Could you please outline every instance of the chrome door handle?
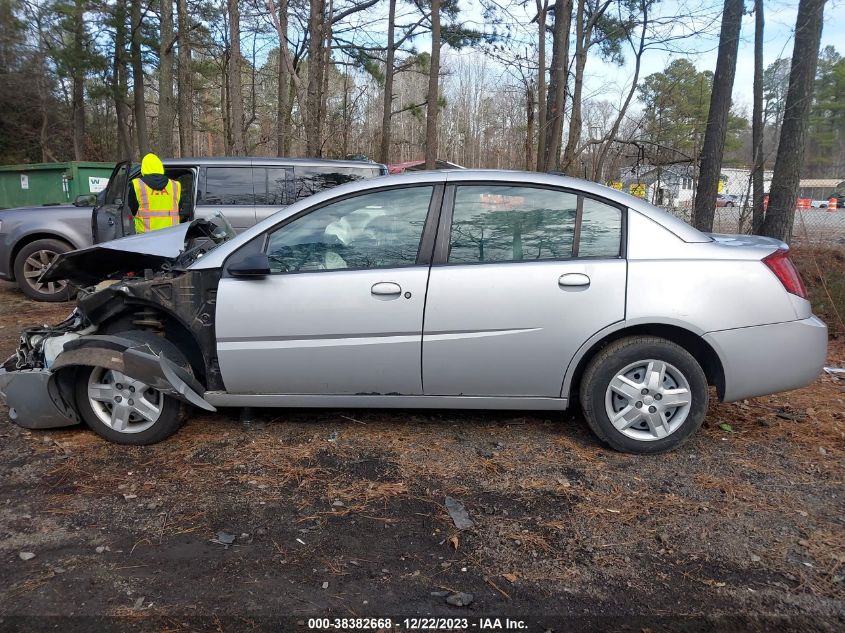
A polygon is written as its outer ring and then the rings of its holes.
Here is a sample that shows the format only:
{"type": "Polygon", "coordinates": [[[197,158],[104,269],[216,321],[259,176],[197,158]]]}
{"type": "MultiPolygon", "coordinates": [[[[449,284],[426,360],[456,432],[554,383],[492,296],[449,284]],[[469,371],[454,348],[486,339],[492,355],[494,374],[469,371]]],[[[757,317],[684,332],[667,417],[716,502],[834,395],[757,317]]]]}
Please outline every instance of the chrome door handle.
{"type": "Polygon", "coordinates": [[[580,273],[567,273],[559,277],[558,284],[562,287],[581,287],[590,285],[590,278],[586,274],[580,273]]]}
{"type": "Polygon", "coordinates": [[[378,296],[392,296],[401,294],[401,288],[399,284],[392,282],[378,282],[371,287],[371,294],[378,296]]]}

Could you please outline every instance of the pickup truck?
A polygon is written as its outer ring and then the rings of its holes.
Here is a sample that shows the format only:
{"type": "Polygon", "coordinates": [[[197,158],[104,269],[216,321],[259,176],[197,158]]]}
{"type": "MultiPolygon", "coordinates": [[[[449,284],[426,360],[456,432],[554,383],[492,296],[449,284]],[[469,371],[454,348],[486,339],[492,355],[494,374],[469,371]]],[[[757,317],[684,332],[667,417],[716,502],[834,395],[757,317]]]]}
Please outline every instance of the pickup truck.
{"type": "MultiPolygon", "coordinates": [[[[278,210],[311,194],[348,182],[387,174],[386,165],[357,160],[346,161],[315,159],[255,158],[185,158],[164,160],[166,176],[181,181],[183,192],[191,192],[182,196],[182,216],[194,219],[207,218],[221,212],[239,233],[278,210]]],[[[65,281],[41,282],[40,276],[59,254],[123,236],[135,231],[126,199],[131,180],[139,175],[140,165],[126,161],[116,165],[105,191],[97,196],[81,196],[71,205],[10,209],[0,211],[0,279],[16,282],[27,296],[38,301],[56,302],[70,300],[76,290],[65,281]]]]}

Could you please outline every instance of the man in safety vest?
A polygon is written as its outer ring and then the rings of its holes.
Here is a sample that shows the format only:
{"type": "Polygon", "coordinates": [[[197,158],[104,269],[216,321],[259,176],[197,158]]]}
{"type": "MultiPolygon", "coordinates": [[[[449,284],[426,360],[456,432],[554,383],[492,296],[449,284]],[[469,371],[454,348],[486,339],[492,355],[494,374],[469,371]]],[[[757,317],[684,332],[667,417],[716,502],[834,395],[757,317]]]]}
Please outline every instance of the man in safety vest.
{"type": "Polygon", "coordinates": [[[135,233],[141,233],[174,226],[180,222],[179,205],[181,193],[181,184],[177,181],[169,179],[164,175],[164,167],[161,160],[155,154],[149,153],[143,157],[141,165],[141,176],[132,180],[132,185],[128,197],[129,207],[134,217],[135,233]]]}

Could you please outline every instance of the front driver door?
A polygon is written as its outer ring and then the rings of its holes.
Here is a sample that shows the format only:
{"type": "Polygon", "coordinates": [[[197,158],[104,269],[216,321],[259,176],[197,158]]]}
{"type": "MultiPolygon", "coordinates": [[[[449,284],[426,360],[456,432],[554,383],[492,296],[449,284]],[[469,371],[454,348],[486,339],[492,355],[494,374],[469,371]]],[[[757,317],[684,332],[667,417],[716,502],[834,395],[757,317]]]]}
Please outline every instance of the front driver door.
{"type": "Polygon", "coordinates": [[[423,314],[434,223],[441,190],[429,184],[377,190],[352,195],[324,205],[292,219],[268,234],[264,248],[270,260],[272,273],[261,279],[239,279],[224,276],[219,285],[216,318],[218,359],[225,388],[231,394],[421,394],[421,351],[423,314]]]}

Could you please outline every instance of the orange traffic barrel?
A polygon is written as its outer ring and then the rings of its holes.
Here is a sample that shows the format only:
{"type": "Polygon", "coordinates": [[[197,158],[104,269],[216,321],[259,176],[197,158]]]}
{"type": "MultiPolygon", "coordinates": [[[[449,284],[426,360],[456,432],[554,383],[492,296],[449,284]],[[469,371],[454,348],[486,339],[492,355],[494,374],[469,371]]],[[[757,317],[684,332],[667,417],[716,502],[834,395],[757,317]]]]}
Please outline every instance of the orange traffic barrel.
{"type": "Polygon", "coordinates": [[[828,200],[827,209],[830,213],[836,211],[837,207],[837,199],[836,197],[832,197],[828,200]]]}

